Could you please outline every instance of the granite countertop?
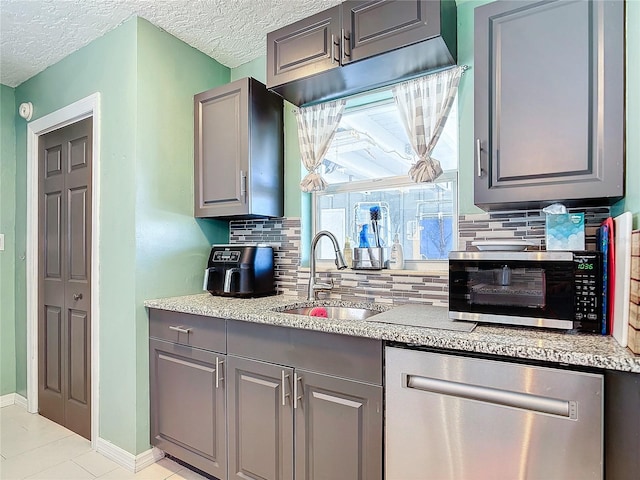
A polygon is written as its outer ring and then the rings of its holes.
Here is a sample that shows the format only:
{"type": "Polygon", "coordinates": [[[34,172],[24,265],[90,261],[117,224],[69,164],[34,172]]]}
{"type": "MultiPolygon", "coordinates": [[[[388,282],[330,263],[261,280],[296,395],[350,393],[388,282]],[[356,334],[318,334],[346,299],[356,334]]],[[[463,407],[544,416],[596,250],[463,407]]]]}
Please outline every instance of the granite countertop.
{"type": "MultiPolygon", "coordinates": [[[[474,352],[572,365],[640,373],[640,356],[621,346],[611,337],[571,332],[558,332],[545,329],[478,325],[472,332],[439,328],[420,327],[374,321],[375,316],[368,320],[337,320],[282,313],[274,310],[293,304],[300,306],[310,305],[305,300],[298,297],[282,295],[249,299],[218,297],[206,293],[193,295],[144,301],[146,307],[193,314],[349,335],[459,351],[474,352]]],[[[360,304],[351,302],[327,301],[326,305],[358,306],[376,309],[386,313],[378,315],[382,321],[401,322],[407,314],[407,309],[383,304],[360,304]]],[[[436,326],[446,321],[446,309],[439,307],[424,306],[425,317],[430,317],[436,326]]]]}

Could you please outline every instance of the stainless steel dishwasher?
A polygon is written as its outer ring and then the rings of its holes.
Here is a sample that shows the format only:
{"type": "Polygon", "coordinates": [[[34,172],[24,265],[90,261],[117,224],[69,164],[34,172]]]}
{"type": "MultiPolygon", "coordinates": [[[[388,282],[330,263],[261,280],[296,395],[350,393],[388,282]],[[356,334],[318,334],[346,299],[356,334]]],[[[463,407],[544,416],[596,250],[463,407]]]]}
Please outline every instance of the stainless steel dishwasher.
{"type": "Polygon", "coordinates": [[[601,479],[603,474],[603,375],[416,350],[385,347],[386,412],[385,417],[385,480],[501,480],[576,480],[601,479]]]}

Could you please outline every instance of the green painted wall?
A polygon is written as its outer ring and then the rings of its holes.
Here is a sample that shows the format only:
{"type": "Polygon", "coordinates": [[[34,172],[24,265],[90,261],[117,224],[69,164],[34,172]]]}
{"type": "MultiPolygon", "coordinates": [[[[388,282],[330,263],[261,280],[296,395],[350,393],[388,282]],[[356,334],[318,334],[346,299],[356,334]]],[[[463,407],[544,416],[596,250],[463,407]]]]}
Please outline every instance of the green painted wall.
{"type": "MultiPolygon", "coordinates": [[[[100,240],[100,410],[101,436],[128,451],[134,452],[136,389],[134,317],[135,307],[135,179],[136,21],[128,21],[119,28],[98,39],[15,88],[17,102],[32,101],[37,119],[96,92],[101,93],[101,142],[99,176],[101,192],[99,215],[101,225],[98,233],[100,240]]],[[[24,249],[26,232],[24,223],[25,203],[26,127],[24,121],[17,130],[18,170],[18,219],[19,245],[24,249]]],[[[19,322],[22,330],[25,316],[25,298],[17,294],[16,302],[19,322]]],[[[21,289],[26,287],[23,262],[18,267],[21,289]]],[[[26,368],[20,368],[18,375],[21,384],[26,368]]],[[[19,344],[18,360],[25,347],[19,344]]]]}
{"type": "MultiPolygon", "coordinates": [[[[193,94],[229,81],[229,69],[140,19],[132,19],[16,88],[16,102],[33,101],[37,118],[96,92],[100,92],[102,108],[100,185],[100,316],[100,436],[135,455],[149,448],[148,407],[148,321],[142,302],[148,298],[201,292],[201,274],[210,243],[228,241],[228,224],[212,221],[196,221],[193,216],[193,94]]],[[[18,366],[18,392],[26,391],[25,290],[24,261],[16,267],[16,339],[18,366]]],[[[26,204],[26,126],[23,121],[17,127],[17,243],[24,253],[26,204]]]]}
{"type": "MultiPolygon", "coordinates": [[[[136,48],[136,22],[130,20],[117,29],[103,36],[27,81],[16,88],[16,102],[32,101],[35,111],[34,119],[43,116],[96,92],[101,93],[101,142],[99,176],[101,192],[99,215],[101,224],[98,234],[100,238],[100,410],[101,436],[130,452],[134,452],[136,391],[137,381],[135,368],[136,340],[134,331],[135,295],[135,190],[136,48]]],[[[24,251],[26,232],[25,220],[26,212],[26,122],[19,122],[17,130],[18,172],[18,200],[17,243],[24,251]]],[[[16,294],[17,322],[23,332],[26,306],[24,295],[16,294]]],[[[21,291],[25,289],[24,262],[20,262],[16,269],[21,291]]],[[[25,391],[26,366],[20,365],[18,370],[19,390],[25,391]]],[[[17,342],[18,360],[26,359],[25,343],[17,342]]]]}
{"type": "Polygon", "coordinates": [[[266,84],[266,55],[257,58],[251,61],[231,69],[231,82],[245,77],[251,77],[265,84],[266,84]]]}
{"type": "Polygon", "coordinates": [[[149,448],[148,371],[148,319],[143,303],[146,299],[202,292],[202,277],[212,243],[228,243],[228,222],[209,220],[196,221],[193,216],[194,200],[193,181],[193,94],[230,82],[230,70],[210,58],[144,20],[138,19],[136,179],[136,318],[138,387],[137,422],[137,453],[149,448]]]}
{"type": "Polygon", "coordinates": [[[15,92],[13,88],[0,84],[0,233],[4,235],[5,246],[4,251],[0,251],[0,395],[16,392],[15,308],[15,196],[16,166],[16,147],[15,124],[16,115],[15,92]]]}
{"type": "Polygon", "coordinates": [[[458,65],[467,65],[471,67],[462,75],[458,91],[459,125],[459,214],[465,214],[482,213],[483,211],[474,205],[473,195],[474,153],[474,78],[474,8],[487,3],[492,0],[457,0],[458,65]]]}

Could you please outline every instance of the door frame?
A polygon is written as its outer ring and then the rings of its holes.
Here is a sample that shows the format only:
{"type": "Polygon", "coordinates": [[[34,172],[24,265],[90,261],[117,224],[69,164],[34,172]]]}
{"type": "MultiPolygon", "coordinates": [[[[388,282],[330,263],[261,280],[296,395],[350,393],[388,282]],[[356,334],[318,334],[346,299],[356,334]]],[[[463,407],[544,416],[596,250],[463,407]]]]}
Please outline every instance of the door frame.
{"type": "Polygon", "coordinates": [[[99,187],[101,115],[100,104],[100,93],[97,92],[27,124],[27,233],[26,237],[27,321],[27,410],[31,413],[38,413],[38,242],[39,236],[38,179],[38,137],[86,118],[93,117],[91,186],[92,190],[91,207],[92,211],[91,270],[91,323],[91,445],[95,451],[99,430],[99,297],[99,219],[100,191],[99,187]]]}

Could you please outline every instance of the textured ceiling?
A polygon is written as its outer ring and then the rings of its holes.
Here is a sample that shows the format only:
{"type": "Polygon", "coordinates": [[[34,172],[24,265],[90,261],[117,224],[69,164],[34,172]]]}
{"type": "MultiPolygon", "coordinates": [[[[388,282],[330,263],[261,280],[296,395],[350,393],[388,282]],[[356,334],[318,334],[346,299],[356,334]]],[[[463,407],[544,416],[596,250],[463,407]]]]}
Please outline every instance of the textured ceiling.
{"type": "Polygon", "coordinates": [[[266,54],[266,34],[270,31],[340,3],[340,0],[0,0],[0,83],[14,87],[116,27],[132,16],[140,16],[225,65],[232,68],[266,54]]]}

